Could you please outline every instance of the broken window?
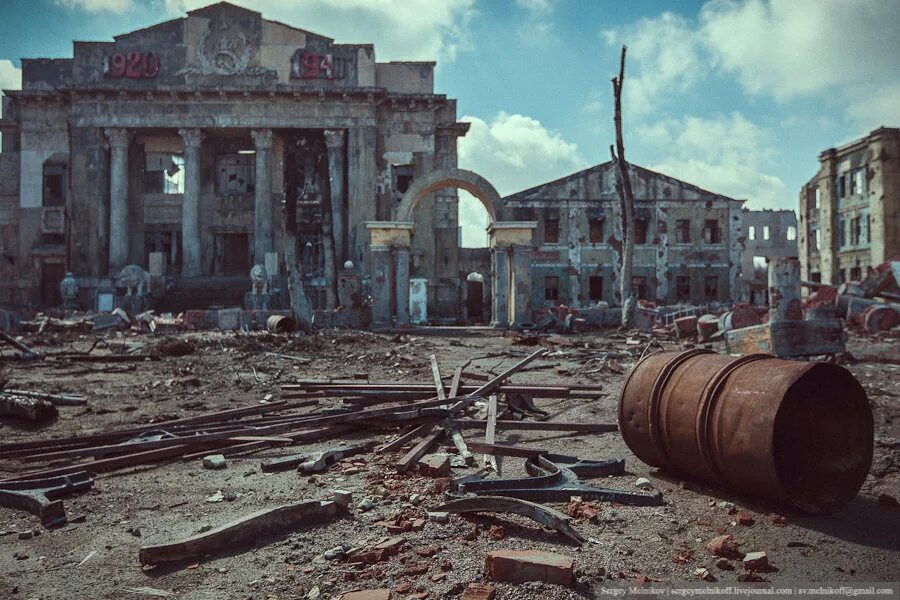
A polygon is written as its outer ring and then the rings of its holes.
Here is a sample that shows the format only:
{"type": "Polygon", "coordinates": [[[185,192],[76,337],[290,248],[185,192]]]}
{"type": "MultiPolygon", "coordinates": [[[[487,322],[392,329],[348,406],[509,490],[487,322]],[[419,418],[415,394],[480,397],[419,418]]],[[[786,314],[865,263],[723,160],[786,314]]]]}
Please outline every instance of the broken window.
{"type": "Polygon", "coordinates": [[[223,196],[252,194],[255,190],[255,155],[249,154],[230,154],[217,157],[216,174],[216,194],[223,196]]]}
{"type": "Polygon", "coordinates": [[[55,165],[49,164],[43,166],[43,195],[42,202],[43,206],[64,206],[66,201],[66,194],[65,177],[66,167],[63,165],[55,165]]]}
{"type": "Polygon", "coordinates": [[[850,237],[852,245],[859,245],[861,237],[861,218],[858,216],[851,218],[850,225],[850,237]]]}
{"type": "Polygon", "coordinates": [[[857,266],[850,268],[850,281],[860,281],[862,278],[862,273],[861,268],[858,264],[857,266]]]}
{"type": "Polygon", "coordinates": [[[591,276],[589,279],[589,299],[593,302],[599,301],[603,299],[603,277],[595,276],[591,276]]]}
{"type": "Polygon", "coordinates": [[[865,176],[865,168],[861,168],[853,170],[849,176],[850,180],[850,195],[864,194],[865,176]]]}
{"type": "Polygon", "coordinates": [[[714,276],[706,275],[704,283],[704,295],[707,300],[715,300],[718,296],[718,283],[719,279],[718,276],[714,276]]]}
{"type": "Polygon", "coordinates": [[[817,283],[821,283],[821,273],[819,272],[810,272],[810,278],[811,282],[817,283]]]}
{"type": "Polygon", "coordinates": [[[589,238],[591,244],[603,243],[604,225],[604,219],[600,218],[589,219],[589,238]]]}
{"type": "Polygon", "coordinates": [[[632,292],[636,297],[637,299],[646,300],[648,296],[646,277],[632,277],[632,292]]]}
{"type": "Polygon", "coordinates": [[[767,272],[767,258],[764,256],[754,256],[752,260],[753,267],[754,273],[755,278],[765,277],[767,272]]]}
{"type": "Polygon", "coordinates": [[[816,210],[820,210],[821,196],[821,192],[820,188],[816,187],[814,191],[814,206],[816,210]]]}
{"type": "Polygon", "coordinates": [[[818,251],[821,245],[821,238],[820,231],[817,227],[814,231],[814,239],[813,237],[814,245],[814,246],[813,250],[818,251]]]}
{"type": "Polygon", "coordinates": [[[544,219],[544,242],[548,244],[555,244],[559,242],[559,219],[544,219]]]}
{"type": "Polygon", "coordinates": [[[837,243],[839,248],[840,248],[846,245],[846,223],[843,218],[839,218],[837,224],[837,243]]]}
{"type": "Polygon", "coordinates": [[[545,300],[555,302],[559,300],[559,284],[560,280],[558,276],[545,276],[544,281],[544,292],[545,300]]]}
{"type": "Polygon", "coordinates": [[[145,156],[143,189],[144,193],[157,194],[184,194],[184,159],[183,154],[176,154],[161,152],[147,152],[145,156]]]}
{"type": "Polygon", "coordinates": [[[764,225],[763,228],[763,239],[765,240],[769,240],[770,238],[770,228],[768,225],[764,225]]]}
{"type": "Polygon", "coordinates": [[[752,241],[757,239],[756,238],[756,227],[754,226],[749,226],[748,231],[748,239],[752,241]]]}
{"type": "Polygon", "coordinates": [[[796,227],[791,225],[787,227],[786,232],[786,239],[789,241],[795,241],[796,239],[797,231],[796,227]]]}
{"type": "Polygon", "coordinates": [[[866,212],[865,218],[866,216],[866,224],[863,239],[863,243],[867,244],[871,242],[871,215],[866,212]]]}
{"type": "Polygon", "coordinates": [[[837,194],[840,199],[846,196],[847,187],[846,184],[846,175],[842,175],[838,178],[837,187],[837,194]]]}
{"type": "Polygon", "coordinates": [[[397,164],[392,166],[392,176],[393,178],[392,187],[394,191],[401,195],[407,191],[412,182],[414,173],[413,165],[409,164],[397,164]]]}
{"type": "Polygon", "coordinates": [[[173,231],[147,231],[144,235],[144,264],[149,264],[150,253],[155,252],[160,252],[166,255],[166,263],[174,267],[181,267],[181,229],[173,231]]]}
{"type": "Polygon", "coordinates": [[[686,219],[680,219],[676,221],[676,243],[690,243],[691,239],[690,232],[690,221],[686,219]]]}
{"type": "Polygon", "coordinates": [[[838,272],[838,283],[845,283],[846,281],[846,270],[841,268],[838,272]]]}
{"type": "Polygon", "coordinates": [[[712,220],[705,220],[704,227],[704,240],[706,244],[717,244],[721,243],[721,233],[718,221],[714,219],[712,220]]]}
{"type": "Polygon", "coordinates": [[[648,220],[646,219],[634,219],[635,240],[634,241],[635,244],[647,244],[648,220]]]}
{"type": "Polygon", "coordinates": [[[676,301],[690,301],[690,280],[688,276],[680,275],[676,277],[676,285],[675,287],[676,301]]]}

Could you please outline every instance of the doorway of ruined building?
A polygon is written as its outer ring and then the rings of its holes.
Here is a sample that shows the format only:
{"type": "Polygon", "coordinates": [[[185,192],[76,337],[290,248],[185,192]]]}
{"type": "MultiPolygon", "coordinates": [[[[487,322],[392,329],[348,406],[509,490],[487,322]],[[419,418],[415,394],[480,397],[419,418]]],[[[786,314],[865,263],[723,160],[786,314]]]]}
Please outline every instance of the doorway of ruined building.
{"type": "Polygon", "coordinates": [[[465,296],[465,319],[466,323],[474,325],[486,325],[490,319],[490,304],[484,275],[477,272],[471,272],[466,276],[464,284],[465,296]]]}
{"type": "Polygon", "coordinates": [[[62,299],[60,289],[60,284],[65,275],[65,266],[62,261],[50,260],[43,260],[40,264],[40,305],[47,307],[59,307],[62,303],[62,299]]]}

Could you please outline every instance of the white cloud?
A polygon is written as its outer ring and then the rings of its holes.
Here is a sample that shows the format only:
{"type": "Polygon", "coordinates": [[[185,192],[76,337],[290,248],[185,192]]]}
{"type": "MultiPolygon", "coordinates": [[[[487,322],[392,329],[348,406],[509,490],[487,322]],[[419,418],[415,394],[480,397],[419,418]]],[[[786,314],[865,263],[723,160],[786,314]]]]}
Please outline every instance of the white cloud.
{"type": "Polygon", "coordinates": [[[515,3],[520,7],[536,15],[549,13],[553,11],[554,7],[554,0],[515,0],[515,3]]]}
{"type": "MultiPolygon", "coordinates": [[[[377,60],[381,61],[396,60],[431,60],[452,61],[458,52],[472,47],[467,32],[467,24],[474,14],[474,0],[344,0],[338,2],[324,0],[230,0],[234,3],[262,13],[265,18],[277,20],[333,38],[340,43],[371,42],[375,44],[377,60]]],[[[165,0],[166,9],[176,17],[188,11],[210,4],[210,0],[165,0]]]]}
{"type": "Polygon", "coordinates": [[[859,135],[866,134],[873,129],[882,125],[892,127],[900,124],[900,81],[881,85],[860,87],[848,92],[849,97],[848,112],[853,119],[863,127],[859,135]]]}
{"type": "MultiPolygon", "coordinates": [[[[608,30],[601,33],[608,46],[616,48],[615,65],[617,70],[610,76],[618,74],[618,53],[620,44],[628,45],[623,98],[624,111],[640,116],[651,113],[661,100],[673,93],[686,91],[702,78],[705,67],[701,44],[689,21],[672,13],[666,12],[656,18],[640,20],[634,25],[621,30],[608,30]]],[[[612,97],[611,84],[607,89],[612,97]]]]}
{"type": "Polygon", "coordinates": [[[82,10],[88,12],[111,12],[121,14],[134,7],[133,0],[53,0],[56,5],[75,10],[82,10]]]}
{"type": "MultiPolygon", "coordinates": [[[[458,152],[460,168],[472,170],[488,179],[503,196],[558,178],[585,167],[586,163],[579,154],[576,144],[567,141],[557,132],[548,130],[538,120],[524,115],[501,112],[489,122],[475,116],[464,116],[461,120],[470,123],[469,133],[459,140],[458,152]]],[[[478,201],[460,192],[460,224],[463,228],[463,245],[469,245],[474,236],[482,240],[481,233],[487,225],[487,214],[481,212],[478,201]]]]}
{"type": "Polygon", "coordinates": [[[701,27],[699,33],[722,68],[736,74],[744,89],[757,94],[769,94],[780,100],[821,92],[833,87],[896,78],[900,73],[900,59],[897,52],[897,26],[900,21],[900,4],[894,0],[871,0],[864,2],[853,0],[742,0],[713,0],[704,6],[700,14],[701,27]]]}
{"type": "Polygon", "coordinates": [[[635,135],[639,141],[662,158],[647,167],[711,191],[736,198],[748,200],[747,206],[751,208],[794,208],[795,199],[781,179],[766,172],[772,165],[775,155],[773,135],[738,113],[707,118],[691,116],[679,119],[668,119],[651,124],[635,127],[635,135]]]}

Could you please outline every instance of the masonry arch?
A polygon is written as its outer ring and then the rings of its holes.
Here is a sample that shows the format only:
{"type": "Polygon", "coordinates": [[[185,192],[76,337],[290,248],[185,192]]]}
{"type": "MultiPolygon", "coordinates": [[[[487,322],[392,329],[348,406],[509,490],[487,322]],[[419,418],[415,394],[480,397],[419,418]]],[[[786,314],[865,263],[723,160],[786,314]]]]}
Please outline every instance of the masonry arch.
{"type": "Polygon", "coordinates": [[[441,189],[451,187],[465,190],[473,195],[484,205],[491,223],[497,221],[497,208],[500,204],[500,196],[492,184],[482,176],[471,170],[455,169],[440,169],[413,180],[410,186],[404,194],[398,207],[395,219],[399,221],[412,221],[414,209],[424,196],[441,189]]]}

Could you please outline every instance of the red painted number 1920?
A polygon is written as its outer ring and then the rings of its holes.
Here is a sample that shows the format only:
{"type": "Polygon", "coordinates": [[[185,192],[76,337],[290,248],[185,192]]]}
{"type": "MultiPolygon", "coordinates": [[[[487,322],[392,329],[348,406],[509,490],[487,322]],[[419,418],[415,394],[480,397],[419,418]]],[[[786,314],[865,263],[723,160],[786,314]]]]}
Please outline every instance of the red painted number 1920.
{"type": "Polygon", "coordinates": [[[158,56],[152,52],[131,52],[129,53],[118,53],[111,55],[108,59],[106,73],[110,78],[126,78],[135,79],[156,77],[159,72],[160,64],[158,56]]]}

